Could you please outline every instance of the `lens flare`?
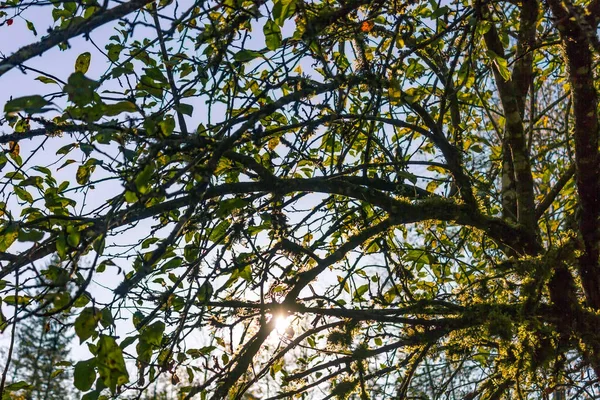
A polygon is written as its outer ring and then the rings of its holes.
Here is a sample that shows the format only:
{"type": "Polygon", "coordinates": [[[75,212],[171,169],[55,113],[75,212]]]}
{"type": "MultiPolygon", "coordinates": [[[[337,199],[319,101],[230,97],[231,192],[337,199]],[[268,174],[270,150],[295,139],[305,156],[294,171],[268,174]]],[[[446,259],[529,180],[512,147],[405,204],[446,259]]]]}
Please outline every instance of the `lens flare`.
{"type": "Polygon", "coordinates": [[[291,317],[283,315],[278,315],[274,318],[276,318],[275,323],[275,328],[278,334],[282,335],[286,333],[290,325],[291,319],[291,317]]]}

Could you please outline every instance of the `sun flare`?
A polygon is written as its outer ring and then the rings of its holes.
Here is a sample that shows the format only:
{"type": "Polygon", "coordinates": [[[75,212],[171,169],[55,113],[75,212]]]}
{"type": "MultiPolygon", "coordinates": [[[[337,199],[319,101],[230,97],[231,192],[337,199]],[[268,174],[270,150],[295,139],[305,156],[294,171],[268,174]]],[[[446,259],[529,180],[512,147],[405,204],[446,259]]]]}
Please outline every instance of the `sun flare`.
{"type": "Polygon", "coordinates": [[[285,334],[288,329],[290,325],[291,319],[291,317],[283,315],[278,315],[276,316],[275,317],[275,326],[277,333],[281,335],[285,334]]]}

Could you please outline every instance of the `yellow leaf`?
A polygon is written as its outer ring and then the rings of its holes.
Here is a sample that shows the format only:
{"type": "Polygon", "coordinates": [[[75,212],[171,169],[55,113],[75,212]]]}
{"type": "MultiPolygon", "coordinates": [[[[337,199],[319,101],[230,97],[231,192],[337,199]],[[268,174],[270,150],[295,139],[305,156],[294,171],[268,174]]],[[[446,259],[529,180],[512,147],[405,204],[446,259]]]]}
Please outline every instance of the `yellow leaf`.
{"type": "Polygon", "coordinates": [[[18,143],[13,141],[12,141],[10,142],[9,143],[9,153],[14,156],[19,156],[20,152],[20,147],[18,143]]]}
{"type": "Polygon", "coordinates": [[[268,149],[272,151],[277,147],[280,141],[281,140],[277,137],[276,137],[269,140],[268,145],[268,149]]]}
{"type": "Polygon", "coordinates": [[[75,64],[75,70],[76,72],[80,72],[84,74],[88,71],[91,59],[91,56],[90,52],[84,52],[78,56],[76,61],[75,64]]]}

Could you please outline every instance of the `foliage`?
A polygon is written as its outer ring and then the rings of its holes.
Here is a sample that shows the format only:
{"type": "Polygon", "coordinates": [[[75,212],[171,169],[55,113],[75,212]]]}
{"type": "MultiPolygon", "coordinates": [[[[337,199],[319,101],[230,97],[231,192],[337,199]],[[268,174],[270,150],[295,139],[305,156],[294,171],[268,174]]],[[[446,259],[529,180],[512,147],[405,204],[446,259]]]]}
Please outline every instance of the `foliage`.
{"type": "Polygon", "coordinates": [[[24,23],[35,42],[0,60],[0,80],[35,81],[36,94],[12,93],[1,122],[0,276],[4,330],[41,310],[76,312],[75,331],[92,355],[74,365],[74,385],[90,400],[103,396],[138,395],[161,376],[168,376],[186,398],[284,398],[325,393],[326,398],[540,398],[561,387],[578,396],[598,396],[594,384],[600,374],[600,224],[597,78],[599,1],[451,1],[281,0],[54,2],[8,0],[0,11],[0,28],[4,34],[24,23]],[[51,68],[55,46],[74,61],[71,68],[51,68]],[[35,263],[56,252],[63,263],[40,272],[35,263]],[[47,32],[34,20],[33,15],[50,15],[54,22],[47,32]],[[36,293],[28,284],[35,276],[44,279],[44,291],[36,293]],[[98,41],[108,29],[114,34],[104,43],[98,41]]]}
{"type": "Polygon", "coordinates": [[[72,378],[69,372],[70,345],[73,335],[69,331],[69,319],[67,314],[57,314],[52,316],[30,317],[19,322],[14,360],[10,367],[11,382],[5,395],[9,395],[11,399],[18,398],[41,400],[64,400],[70,398],[73,393],[72,389],[72,378]]]}

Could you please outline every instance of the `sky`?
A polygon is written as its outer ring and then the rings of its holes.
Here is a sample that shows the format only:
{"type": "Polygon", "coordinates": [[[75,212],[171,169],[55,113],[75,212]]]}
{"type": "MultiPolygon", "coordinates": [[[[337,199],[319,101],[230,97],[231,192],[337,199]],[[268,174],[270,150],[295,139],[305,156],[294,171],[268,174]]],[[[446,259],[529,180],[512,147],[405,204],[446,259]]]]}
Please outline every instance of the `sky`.
{"type": "MultiPolygon", "coordinates": [[[[70,48],[64,51],[54,47],[39,57],[34,58],[25,63],[29,67],[53,75],[65,81],[74,70],[75,61],[82,52],[90,52],[92,61],[86,76],[92,79],[99,79],[109,66],[104,55],[94,46],[93,42],[103,49],[110,36],[115,34],[114,23],[110,23],[93,31],[90,36],[92,41],[86,40],[82,35],[69,41],[70,48]]],[[[45,34],[47,28],[53,26],[50,6],[31,8],[24,13],[25,17],[34,24],[38,33],[36,37],[27,26],[27,21],[21,17],[14,18],[11,25],[5,24],[0,27],[0,55],[7,56],[24,46],[37,41],[45,34]]],[[[0,77],[0,110],[4,110],[4,105],[11,97],[19,97],[36,94],[49,94],[59,90],[56,85],[43,83],[37,79],[41,74],[30,70],[25,72],[15,68],[0,77]]],[[[64,160],[57,164],[51,165],[57,160],[56,151],[63,146],[75,142],[76,138],[66,134],[61,138],[52,138],[39,150],[35,154],[28,166],[41,165],[49,167],[59,183],[65,180],[72,181],[82,156],[73,152],[66,158],[75,158],[76,162],[56,171],[64,160]]],[[[112,298],[112,293],[101,286],[114,287],[114,282],[123,280],[123,275],[118,276],[115,269],[108,268],[103,274],[97,274],[89,290],[94,297],[101,301],[109,302],[112,298]]],[[[123,188],[120,183],[110,181],[98,186],[96,190],[85,198],[86,209],[90,210],[104,204],[106,200],[122,192],[123,188]]],[[[42,142],[42,137],[20,141],[21,155],[24,161],[42,142]]],[[[77,337],[73,340],[72,355],[75,360],[91,358],[87,345],[80,345],[77,337]]],[[[139,236],[149,229],[152,221],[142,221],[128,235],[139,236]]],[[[124,333],[134,329],[129,321],[118,321],[117,332],[124,333]]],[[[6,346],[10,340],[10,333],[7,329],[0,337],[0,346],[6,346]]],[[[16,242],[9,250],[16,253],[30,246],[16,242]]],[[[107,174],[98,167],[91,178],[98,179],[107,174]]],[[[12,133],[12,128],[6,125],[0,127],[0,135],[12,133]]],[[[122,260],[115,260],[115,263],[129,270],[122,260]]],[[[83,199],[82,194],[74,194],[79,204],[83,199]]],[[[8,317],[12,312],[5,306],[3,310],[8,317]]],[[[102,86],[110,90],[110,85],[102,86]]],[[[3,174],[9,171],[7,167],[3,174]]]]}
{"type": "MultiPolygon", "coordinates": [[[[98,79],[106,72],[109,65],[104,55],[95,47],[95,42],[102,50],[110,37],[115,33],[113,22],[95,30],[90,34],[91,42],[80,36],[69,41],[70,48],[63,52],[56,47],[41,56],[26,62],[27,66],[58,77],[65,81],[74,70],[75,61],[82,52],[90,52],[92,61],[86,76],[92,79],[98,79]]],[[[37,41],[53,23],[50,13],[50,7],[36,8],[28,9],[25,15],[36,27],[38,34],[37,38],[28,28],[26,20],[20,17],[14,19],[13,23],[0,26],[0,51],[3,56],[9,55],[23,46],[37,41]]],[[[54,84],[45,84],[37,79],[41,74],[33,71],[22,71],[16,68],[0,77],[0,109],[4,109],[4,104],[13,96],[18,97],[36,94],[50,94],[58,89],[54,84]]],[[[58,165],[50,166],[56,159],[55,151],[67,144],[71,143],[76,139],[68,135],[48,140],[44,147],[36,153],[30,165],[47,165],[54,171],[58,165]]],[[[123,279],[123,275],[117,275],[115,268],[104,273],[96,275],[95,282],[90,289],[91,294],[101,301],[111,301],[112,293],[101,286],[113,288],[123,279]]],[[[99,186],[85,199],[87,211],[93,209],[105,203],[106,200],[122,192],[123,188],[120,183],[110,181],[99,186]]],[[[202,99],[196,99],[194,104],[196,112],[193,117],[186,119],[191,130],[200,123],[206,121],[206,115],[201,113],[202,99]]],[[[152,221],[143,221],[123,237],[123,242],[128,242],[128,238],[142,237],[150,228],[152,221]]],[[[72,180],[80,163],[76,162],[57,171],[55,177],[59,181],[72,180]]],[[[38,147],[43,139],[20,141],[21,153],[24,159],[38,147]]],[[[79,345],[76,338],[73,344],[73,356],[75,360],[86,359],[91,357],[86,345],[79,345]]],[[[117,331],[123,337],[128,332],[133,330],[130,321],[117,321],[117,331]]],[[[247,47],[257,49],[264,47],[263,37],[257,33],[247,47]]],[[[196,347],[204,346],[206,338],[199,335],[187,339],[189,345],[196,347]]],[[[0,345],[5,345],[9,339],[9,332],[0,335],[0,345]]],[[[12,128],[0,125],[0,135],[12,133],[12,128]]],[[[284,37],[291,36],[294,26],[287,25],[284,29],[284,37]]],[[[114,261],[127,271],[131,268],[120,259],[114,261]]],[[[92,178],[97,179],[102,177],[102,170],[98,168],[92,178]]],[[[285,330],[280,323],[276,333],[282,335],[285,330]]],[[[10,252],[19,251],[19,243],[10,248],[10,252]]],[[[304,72],[310,71],[310,65],[302,65],[304,72]]],[[[102,89],[111,89],[110,84],[106,84],[102,89]]],[[[75,156],[77,162],[84,158],[80,155],[78,160],[75,156]]],[[[5,310],[5,314],[10,315],[10,311],[5,310]]],[[[78,194],[79,200],[83,200],[82,196],[78,194]]],[[[330,278],[334,279],[335,271],[330,278]]],[[[254,32],[261,32],[258,28],[254,32]]],[[[115,86],[114,90],[121,89],[115,86]]],[[[144,34],[139,31],[138,35],[144,34]]]]}
{"type": "MultiPolygon", "coordinates": [[[[73,72],[76,59],[83,52],[91,52],[91,64],[86,76],[97,81],[110,67],[106,58],[98,49],[95,44],[103,50],[110,37],[116,33],[114,21],[95,30],[90,35],[90,41],[81,36],[71,39],[67,50],[62,51],[56,46],[42,55],[25,62],[27,67],[52,75],[66,81],[69,75],[73,72]]],[[[13,18],[11,24],[0,25],[0,55],[7,56],[24,46],[38,41],[54,23],[51,16],[51,6],[31,7],[21,16],[13,18]],[[28,27],[28,21],[34,24],[37,31],[37,37],[28,27]]],[[[62,138],[51,138],[39,149],[43,139],[39,137],[32,140],[24,140],[19,143],[23,160],[36,151],[28,165],[42,165],[50,168],[59,183],[65,180],[73,180],[77,168],[84,159],[83,155],[76,156],[77,152],[73,152],[56,164],[56,150],[78,139],[65,133],[62,138]],[[56,170],[67,158],[74,158],[76,162],[56,170]]],[[[0,110],[4,110],[4,104],[13,97],[19,97],[37,94],[45,95],[61,90],[54,84],[46,84],[36,79],[43,74],[30,70],[22,70],[15,68],[0,77],[0,110]]],[[[85,201],[87,211],[91,210],[105,203],[106,200],[122,192],[123,188],[119,181],[110,181],[100,185],[84,199],[81,193],[72,193],[78,203],[85,201]]],[[[103,287],[114,288],[117,282],[123,281],[123,275],[117,275],[116,270],[108,268],[103,274],[96,274],[93,283],[88,290],[98,301],[112,301],[113,293],[103,287]]],[[[127,243],[145,235],[150,229],[153,221],[142,221],[122,237],[123,243],[127,243]]],[[[202,99],[193,99],[196,112],[192,117],[186,117],[189,129],[194,129],[201,122],[206,122],[207,115],[200,111],[203,105],[202,99]]],[[[86,344],[80,345],[78,338],[74,338],[72,355],[75,360],[86,359],[91,357],[86,344]]],[[[130,317],[127,321],[117,320],[117,332],[123,337],[126,333],[134,330],[130,317]]],[[[201,347],[206,344],[203,336],[200,335],[186,338],[186,343],[194,347],[201,347]]],[[[247,43],[250,48],[264,48],[264,40],[259,33],[255,43],[247,43]]],[[[10,340],[10,333],[7,329],[0,337],[0,346],[7,346],[10,340]]],[[[24,250],[30,246],[16,242],[8,251],[12,252],[24,250]]],[[[122,90],[114,80],[103,85],[102,89],[122,90]]],[[[115,259],[114,262],[126,271],[131,269],[124,259],[115,259]]],[[[98,167],[91,178],[98,179],[109,175],[98,167]]],[[[0,126],[0,135],[13,133],[12,129],[9,125],[0,126]]],[[[8,207],[13,210],[20,208],[12,196],[13,202],[8,207]]],[[[291,35],[294,29],[288,25],[284,30],[284,34],[291,35]]],[[[5,306],[3,310],[6,316],[10,316],[12,311],[5,306]]],[[[144,27],[135,32],[142,39],[144,27]]],[[[59,107],[62,101],[58,99],[54,101],[59,107]]],[[[218,113],[222,110],[214,108],[212,113],[218,113]]],[[[279,322],[279,331],[285,331],[279,322]]],[[[8,172],[8,164],[2,174],[8,172]]],[[[127,351],[132,351],[135,346],[131,346],[127,351]]],[[[45,117],[53,115],[48,112],[45,117]]],[[[112,152],[116,150],[113,145],[112,152]]]]}

